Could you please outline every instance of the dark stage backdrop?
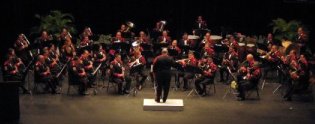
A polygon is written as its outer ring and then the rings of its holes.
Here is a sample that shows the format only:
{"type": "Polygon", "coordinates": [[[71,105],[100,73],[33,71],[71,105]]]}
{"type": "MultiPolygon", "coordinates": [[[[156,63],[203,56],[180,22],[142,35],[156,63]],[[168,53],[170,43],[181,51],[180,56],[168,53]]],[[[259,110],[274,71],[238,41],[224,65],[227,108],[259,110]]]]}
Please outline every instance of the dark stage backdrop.
{"type": "Polygon", "coordinates": [[[266,34],[271,31],[270,21],[279,17],[289,20],[295,19],[301,21],[309,26],[310,30],[313,30],[315,20],[313,14],[315,8],[313,0],[303,0],[306,2],[296,2],[293,0],[232,0],[191,0],[187,1],[171,0],[61,0],[63,1],[55,0],[5,0],[1,2],[1,46],[1,58],[3,58],[6,49],[11,46],[19,33],[29,34],[30,28],[39,24],[39,20],[34,17],[35,14],[43,15],[48,14],[50,10],[60,10],[66,13],[71,13],[75,18],[75,24],[79,32],[85,26],[91,26],[93,33],[97,33],[107,34],[115,32],[125,21],[129,20],[135,23],[137,30],[144,30],[151,29],[157,20],[164,19],[168,21],[167,27],[170,31],[172,37],[178,38],[184,32],[190,32],[191,28],[196,16],[200,15],[204,16],[208,23],[210,29],[216,34],[220,34],[222,30],[230,32],[242,32],[249,35],[254,34],[266,34]]]}

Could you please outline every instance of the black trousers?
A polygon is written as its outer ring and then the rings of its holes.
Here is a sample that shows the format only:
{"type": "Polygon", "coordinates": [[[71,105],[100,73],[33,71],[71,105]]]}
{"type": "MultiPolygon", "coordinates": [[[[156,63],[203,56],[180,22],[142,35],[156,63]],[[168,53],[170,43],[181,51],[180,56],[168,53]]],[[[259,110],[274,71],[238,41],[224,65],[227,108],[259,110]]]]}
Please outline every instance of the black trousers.
{"type": "Polygon", "coordinates": [[[131,82],[131,78],[129,76],[125,76],[125,78],[124,79],[120,78],[114,78],[113,81],[118,84],[118,93],[122,93],[124,91],[128,91],[130,88],[131,82]]]}
{"type": "Polygon", "coordinates": [[[188,89],[188,79],[192,79],[194,75],[193,73],[187,72],[179,72],[177,77],[176,78],[177,86],[178,88],[180,84],[179,81],[180,77],[183,77],[183,81],[184,81],[183,87],[184,89],[188,89]]]}
{"type": "Polygon", "coordinates": [[[244,100],[245,98],[245,92],[255,88],[256,86],[257,88],[258,82],[259,81],[253,80],[240,80],[242,81],[238,82],[238,89],[237,89],[239,93],[239,97],[243,98],[244,100]]]}
{"type": "Polygon", "coordinates": [[[214,78],[207,77],[203,76],[200,77],[195,80],[195,86],[196,90],[200,93],[199,94],[205,93],[206,91],[206,85],[210,84],[214,82],[214,78]]]}
{"type": "Polygon", "coordinates": [[[162,94],[162,90],[163,92],[163,102],[165,102],[167,100],[170,86],[171,76],[171,72],[169,71],[160,71],[162,72],[157,72],[155,73],[156,81],[156,96],[155,100],[157,101],[161,101],[160,100],[162,94]]]}

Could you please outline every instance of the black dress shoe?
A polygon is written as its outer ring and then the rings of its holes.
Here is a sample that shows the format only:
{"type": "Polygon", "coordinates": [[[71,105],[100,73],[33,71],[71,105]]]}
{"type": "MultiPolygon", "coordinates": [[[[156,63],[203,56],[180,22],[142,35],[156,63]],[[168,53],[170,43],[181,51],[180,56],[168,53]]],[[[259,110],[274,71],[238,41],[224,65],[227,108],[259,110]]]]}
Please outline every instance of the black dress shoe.
{"type": "Polygon", "coordinates": [[[160,100],[155,99],[156,102],[159,103],[160,103],[160,100]]]}
{"type": "Polygon", "coordinates": [[[123,91],[124,94],[129,94],[129,91],[123,91]]]}
{"type": "Polygon", "coordinates": [[[238,97],[237,100],[240,101],[244,101],[246,99],[243,97],[238,97]]]}
{"type": "Polygon", "coordinates": [[[167,100],[163,100],[163,103],[167,102],[165,101],[167,100]]]}

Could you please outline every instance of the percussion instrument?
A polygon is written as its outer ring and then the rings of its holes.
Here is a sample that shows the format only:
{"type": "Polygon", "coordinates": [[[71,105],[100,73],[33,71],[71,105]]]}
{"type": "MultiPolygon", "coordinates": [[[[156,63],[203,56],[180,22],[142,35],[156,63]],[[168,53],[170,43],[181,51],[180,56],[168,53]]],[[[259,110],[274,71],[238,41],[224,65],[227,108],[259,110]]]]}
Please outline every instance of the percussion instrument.
{"type": "Polygon", "coordinates": [[[188,39],[193,40],[199,39],[200,37],[196,35],[188,35],[188,39]]]}

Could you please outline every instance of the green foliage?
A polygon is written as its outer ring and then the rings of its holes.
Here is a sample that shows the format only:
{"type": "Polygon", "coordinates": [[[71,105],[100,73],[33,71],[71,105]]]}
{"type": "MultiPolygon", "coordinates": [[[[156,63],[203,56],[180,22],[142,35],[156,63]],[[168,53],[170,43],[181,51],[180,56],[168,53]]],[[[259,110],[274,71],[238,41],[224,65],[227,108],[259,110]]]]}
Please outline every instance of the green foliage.
{"type": "Polygon", "coordinates": [[[293,20],[292,20],[288,22],[285,20],[281,18],[276,18],[278,19],[272,20],[271,26],[273,26],[273,30],[274,38],[279,41],[281,41],[283,37],[289,38],[288,39],[288,40],[293,41],[297,35],[297,30],[299,26],[300,28],[301,24],[299,21],[293,20]]]}
{"type": "Polygon", "coordinates": [[[95,43],[97,43],[110,44],[111,42],[111,37],[112,39],[111,35],[107,35],[101,34],[99,37],[98,41],[95,41],[95,43]]]}
{"type": "Polygon", "coordinates": [[[32,28],[31,34],[35,34],[39,33],[43,30],[46,30],[54,36],[57,37],[59,36],[62,28],[66,27],[70,33],[74,34],[76,33],[76,29],[75,29],[73,24],[74,18],[71,14],[67,13],[63,13],[57,10],[53,10],[55,11],[51,11],[48,15],[44,16],[39,16],[41,15],[37,14],[34,16],[40,20],[40,25],[32,28]]]}

